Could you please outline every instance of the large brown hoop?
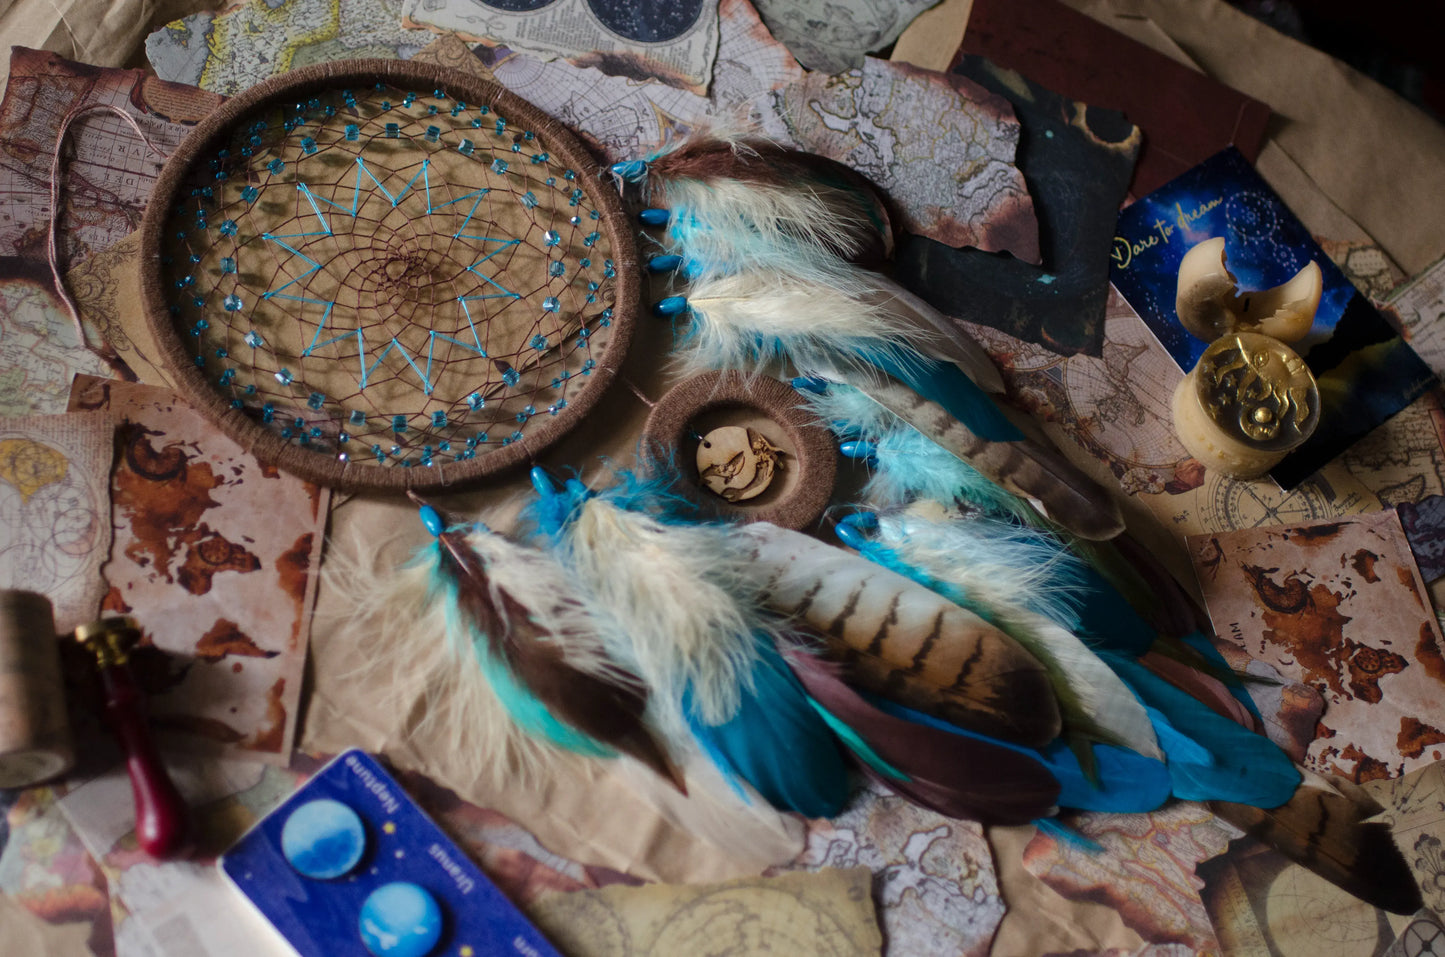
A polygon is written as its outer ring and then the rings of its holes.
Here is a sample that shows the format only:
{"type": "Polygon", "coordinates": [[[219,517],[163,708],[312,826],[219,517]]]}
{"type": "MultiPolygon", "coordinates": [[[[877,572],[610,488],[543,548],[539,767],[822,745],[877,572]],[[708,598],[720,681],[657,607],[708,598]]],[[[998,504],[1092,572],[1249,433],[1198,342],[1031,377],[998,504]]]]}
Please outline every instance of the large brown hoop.
{"type": "MultiPolygon", "coordinates": [[[[318,65],[277,76],[230,100],[194,129],[169,160],[159,178],[142,223],[142,306],[161,352],[160,359],[185,399],[259,459],[321,484],[348,490],[425,490],[483,480],[529,462],[586,417],[613,379],[629,345],[639,301],[639,273],[635,241],[620,201],[597,161],[571,132],[545,113],[494,83],[446,67],[392,60],[351,60],[318,65]],[[425,458],[384,462],[365,454],[337,453],[349,439],[341,407],[336,413],[342,425],[311,428],[318,441],[309,443],[303,429],[282,433],[271,420],[274,410],[242,405],[234,389],[219,386],[212,354],[229,355],[229,348],[192,347],[206,316],[222,316],[218,306],[186,303],[179,315],[175,256],[167,256],[168,244],[199,214],[184,205],[216,156],[229,157],[243,127],[257,117],[301,106],[349,88],[376,88],[377,84],[444,95],[482,114],[505,117],[514,130],[525,130],[535,166],[537,153],[568,174],[566,187],[600,215],[593,225],[609,265],[597,306],[610,305],[603,323],[577,309],[589,364],[535,386],[540,396],[550,388],[566,400],[526,416],[525,426],[504,444],[482,442],[467,458],[445,438],[426,448],[425,458]]],[[[282,414],[302,423],[305,384],[274,376],[294,393],[298,408],[287,407],[282,414]]],[[[359,365],[364,392],[367,355],[362,351],[359,365]]],[[[427,365],[426,402],[434,401],[427,365]]],[[[254,181],[255,168],[243,170],[254,181]]]]}

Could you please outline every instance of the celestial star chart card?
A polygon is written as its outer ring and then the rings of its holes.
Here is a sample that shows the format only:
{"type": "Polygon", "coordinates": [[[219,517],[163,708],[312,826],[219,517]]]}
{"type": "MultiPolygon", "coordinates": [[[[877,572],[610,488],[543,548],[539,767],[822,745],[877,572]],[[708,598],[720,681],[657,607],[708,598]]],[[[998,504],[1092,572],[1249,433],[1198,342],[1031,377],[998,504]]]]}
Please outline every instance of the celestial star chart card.
{"type": "Polygon", "coordinates": [[[1269,289],[1288,280],[1311,259],[1323,273],[1323,294],[1310,334],[1290,347],[1301,355],[1317,379],[1322,403],[1320,423],[1314,435],[1270,473],[1286,489],[1293,488],[1355,441],[1406,406],[1436,382],[1434,374],[1362,294],[1354,288],[1275,193],[1236,149],[1230,147],[1121,211],[1112,253],[1111,281],[1136,310],[1184,371],[1189,371],[1209,344],[1190,335],[1177,320],[1175,305],[1178,267],[1187,250],[1206,239],[1224,236],[1228,270],[1237,278],[1240,291],[1269,289]]]}
{"type": "Polygon", "coordinates": [[[542,935],[443,832],[417,806],[390,775],[370,756],[354,748],[340,755],[256,825],[218,861],[223,872],[301,957],[561,957],[542,935]]]}

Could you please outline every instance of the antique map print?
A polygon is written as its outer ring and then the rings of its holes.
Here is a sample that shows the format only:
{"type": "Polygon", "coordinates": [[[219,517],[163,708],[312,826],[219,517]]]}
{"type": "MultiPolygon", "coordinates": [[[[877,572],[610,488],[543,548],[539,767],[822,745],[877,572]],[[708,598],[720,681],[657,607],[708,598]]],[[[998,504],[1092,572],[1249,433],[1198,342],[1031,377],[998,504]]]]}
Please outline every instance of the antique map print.
{"type": "Polygon", "coordinates": [[[429,30],[403,28],[400,0],[253,0],[218,13],[204,11],[170,23],[146,38],[146,55],[159,78],[187,84],[230,97],[267,78],[300,66],[351,58],[409,58],[435,38],[429,30]]]}
{"type": "Polygon", "coordinates": [[[1022,262],[1039,263],[1039,234],[1028,186],[1014,162],[1021,130],[1008,101],[967,79],[869,57],[860,68],[835,77],[815,72],[772,94],[772,109],[761,111],[761,129],[774,138],[834,159],[869,177],[887,195],[902,216],[895,226],[954,247],[971,246],[990,252],[1007,251],[1022,262]]]}
{"type": "Polygon", "coordinates": [[[111,537],[108,480],[113,449],[109,414],[101,413],[0,418],[0,530],[0,587],[41,592],[53,602],[57,633],[65,633],[96,617],[105,588],[99,571],[108,554],[111,537]]]}
{"type": "Polygon", "coordinates": [[[809,820],[805,849],[797,860],[772,872],[865,866],[875,875],[874,896],[890,954],[943,953],[984,957],[1005,910],[994,872],[990,848],[979,823],[945,818],[870,785],[855,796],[849,807],[837,818],[809,820]]]}
{"type": "Polygon", "coordinates": [[[803,66],[824,75],[841,73],[860,65],[863,54],[881,50],[893,43],[918,14],[935,5],[938,0],[757,0],[756,7],[774,36],[787,47],[803,66]]]}
{"type": "Polygon", "coordinates": [[[746,0],[721,0],[719,7],[719,48],[711,87],[706,96],[672,87],[646,74],[640,77],[611,76],[594,67],[580,67],[563,60],[544,61],[502,48],[478,47],[477,55],[503,85],[560,120],[611,159],[630,158],[700,124],[713,121],[723,126],[739,124],[747,116],[754,98],[801,77],[804,72],[784,47],[773,39],[746,0]]]}
{"type": "Polygon", "coordinates": [[[1388,510],[1338,520],[1192,536],[1188,546],[1216,634],[1322,693],[1326,706],[1305,762],[1310,768],[1361,782],[1397,776],[1445,757],[1445,732],[1416,716],[1432,713],[1445,689],[1445,664],[1439,626],[1395,512],[1388,510]]]}
{"type": "Polygon", "coordinates": [[[169,670],[149,696],[152,721],[159,731],[191,745],[282,763],[290,755],[329,492],[257,462],[166,389],[87,378],[78,381],[72,404],[77,409],[108,409],[116,423],[118,452],[111,489],[114,542],[104,573],[109,588],[105,608],[136,616],[149,642],[170,654],[169,670]]]}
{"type": "Polygon", "coordinates": [[[713,64],[719,48],[717,0],[674,0],[668,3],[638,3],[631,0],[532,0],[501,2],[494,0],[404,0],[403,22],[410,26],[427,26],[439,32],[453,32],[465,40],[505,46],[547,60],[564,57],[579,67],[601,66],[611,74],[648,76],[704,96],[713,77],[713,64]]]}

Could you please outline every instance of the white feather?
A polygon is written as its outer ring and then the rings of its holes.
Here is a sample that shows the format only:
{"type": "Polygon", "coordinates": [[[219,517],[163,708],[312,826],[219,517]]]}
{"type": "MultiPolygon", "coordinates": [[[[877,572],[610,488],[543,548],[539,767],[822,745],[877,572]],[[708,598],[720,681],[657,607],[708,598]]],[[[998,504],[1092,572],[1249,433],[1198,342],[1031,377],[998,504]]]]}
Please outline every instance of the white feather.
{"type": "MultiPolygon", "coordinates": [[[[565,751],[520,729],[492,689],[477,662],[471,633],[434,594],[437,558],[434,545],[420,559],[400,568],[380,567],[362,557],[376,552],[358,540],[350,549],[333,546],[322,569],[326,584],[338,594],[349,610],[346,628],[354,636],[357,668],[342,680],[363,680],[386,691],[374,706],[386,712],[405,715],[409,737],[442,741],[459,778],[501,788],[513,779],[529,786],[546,777],[549,764],[592,760],[565,751]]],[[[600,645],[586,651],[585,629],[574,611],[546,600],[534,605],[559,635],[568,636],[566,659],[577,667],[597,671],[608,671],[600,645]]],[[[493,566],[507,589],[515,586],[531,597],[556,586],[566,595],[566,587],[533,562],[523,561],[511,569],[493,566]],[[518,573],[533,579],[520,582],[518,573]]]]}
{"type": "Polygon", "coordinates": [[[721,724],[735,715],[757,657],[755,633],[770,630],[754,599],[756,585],[748,572],[745,554],[731,542],[728,530],[708,525],[669,525],[643,513],[619,507],[600,497],[584,503],[561,543],[565,563],[573,570],[594,608],[609,652],[634,669],[652,690],[654,704],[674,710],[662,719],[676,721],[684,689],[691,687],[699,717],[708,724],[721,724]]]}
{"type": "Polygon", "coordinates": [[[745,273],[708,278],[691,285],[687,299],[692,313],[691,331],[680,344],[682,364],[691,372],[720,368],[759,371],[780,360],[788,360],[802,374],[824,374],[842,367],[852,374],[880,378],[882,374],[866,362],[866,354],[890,354],[903,363],[927,353],[938,336],[914,327],[885,308],[859,299],[846,289],[808,281],[778,269],[760,269],[745,273]]]}

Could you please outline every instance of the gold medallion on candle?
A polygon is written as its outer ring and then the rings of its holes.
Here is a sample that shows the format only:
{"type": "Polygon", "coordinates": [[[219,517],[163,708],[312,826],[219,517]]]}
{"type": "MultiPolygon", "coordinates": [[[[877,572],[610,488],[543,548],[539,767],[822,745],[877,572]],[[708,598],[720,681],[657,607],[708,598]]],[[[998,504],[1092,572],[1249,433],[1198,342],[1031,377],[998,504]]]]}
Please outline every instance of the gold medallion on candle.
{"type": "Polygon", "coordinates": [[[1290,451],[1306,440],[1318,424],[1320,399],[1315,379],[1304,362],[1293,350],[1271,337],[1255,333],[1237,332],[1220,337],[1203,354],[1192,371],[1178,384],[1172,401],[1175,428],[1186,449],[1206,466],[1240,479],[1263,475],[1290,451]]]}

